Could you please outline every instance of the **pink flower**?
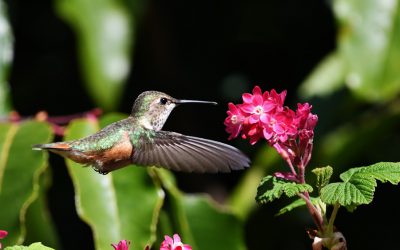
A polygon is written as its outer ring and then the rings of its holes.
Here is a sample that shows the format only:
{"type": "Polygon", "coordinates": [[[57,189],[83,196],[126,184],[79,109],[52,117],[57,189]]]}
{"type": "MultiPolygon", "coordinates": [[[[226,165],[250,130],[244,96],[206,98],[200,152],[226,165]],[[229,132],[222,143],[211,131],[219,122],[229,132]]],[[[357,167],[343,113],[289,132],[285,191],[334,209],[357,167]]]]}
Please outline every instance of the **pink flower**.
{"type": "MultiPolygon", "coordinates": [[[[274,119],[274,114],[282,112],[286,112],[283,108],[283,103],[286,96],[286,91],[284,91],[279,94],[273,89],[270,93],[267,91],[262,93],[260,86],[255,86],[252,92],[252,94],[246,93],[242,95],[243,104],[235,105],[231,103],[228,104],[229,109],[227,112],[228,116],[224,122],[227,131],[230,135],[228,139],[232,139],[238,136],[242,131],[242,138],[249,139],[252,146],[260,139],[264,137],[268,140],[273,137],[273,133],[278,131],[278,135],[281,139],[286,140],[286,133],[283,133],[289,129],[282,120],[287,117],[277,115],[278,120],[274,119]]],[[[272,139],[275,140],[276,136],[272,139]]]]}
{"type": "Polygon", "coordinates": [[[246,122],[245,122],[243,127],[242,134],[242,138],[245,139],[249,138],[250,144],[253,145],[260,139],[263,137],[263,129],[258,123],[256,124],[249,124],[246,122]]]}
{"type": "Polygon", "coordinates": [[[224,120],[224,124],[226,127],[226,132],[232,135],[230,135],[229,140],[234,138],[237,137],[242,127],[242,124],[244,120],[244,117],[240,109],[233,104],[234,103],[230,103],[228,104],[229,110],[227,111],[228,117],[224,120]]]}
{"type": "MultiPolygon", "coordinates": [[[[8,232],[4,230],[0,230],[0,239],[1,239],[5,238],[8,234],[8,232]]],[[[0,242],[0,250],[2,248],[2,244],[0,242]]]]}
{"type": "Polygon", "coordinates": [[[295,136],[297,132],[297,128],[293,122],[295,113],[287,107],[283,107],[281,111],[268,115],[264,121],[263,119],[263,125],[264,129],[263,132],[265,139],[270,140],[270,144],[272,144],[279,140],[279,141],[283,142],[287,141],[289,137],[295,136]]]}
{"type": "Polygon", "coordinates": [[[183,244],[178,234],[174,234],[173,237],[173,239],[167,235],[165,235],[165,239],[162,243],[160,247],[160,250],[192,250],[191,246],[186,244],[183,244]]]}
{"type": "Polygon", "coordinates": [[[130,241],[125,240],[121,240],[118,244],[111,244],[114,248],[116,250],[127,250],[129,249],[130,241]]]}
{"type": "Polygon", "coordinates": [[[263,95],[259,86],[255,86],[253,90],[253,95],[248,93],[243,94],[242,97],[244,104],[240,105],[240,109],[246,114],[248,115],[248,120],[250,124],[254,124],[266,118],[269,112],[271,112],[275,109],[280,106],[284,99],[286,94],[278,95],[275,90],[271,91],[271,95],[266,91],[263,95]]]}

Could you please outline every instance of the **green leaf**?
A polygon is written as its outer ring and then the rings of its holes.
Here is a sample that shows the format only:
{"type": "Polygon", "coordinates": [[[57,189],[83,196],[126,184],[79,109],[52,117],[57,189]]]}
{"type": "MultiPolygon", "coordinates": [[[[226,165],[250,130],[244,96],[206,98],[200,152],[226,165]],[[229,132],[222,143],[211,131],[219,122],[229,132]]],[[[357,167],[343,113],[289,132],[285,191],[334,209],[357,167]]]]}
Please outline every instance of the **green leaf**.
{"type": "MultiPolygon", "coordinates": [[[[177,188],[174,176],[170,171],[163,169],[151,168],[150,173],[154,180],[158,180],[163,187],[167,193],[167,199],[169,202],[170,211],[169,216],[172,223],[171,225],[162,225],[165,227],[169,226],[174,228],[175,232],[179,234],[184,242],[190,244],[194,250],[197,246],[192,233],[190,229],[188,219],[185,211],[183,202],[184,198],[184,194],[177,188]]],[[[163,236],[166,232],[161,232],[163,236]]]]}
{"type": "Polygon", "coordinates": [[[7,82],[9,68],[12,60],[13,52],[13,38],[10,26],[8,20],[6,16],[6,7],[3,1],[4,0],[0,0],[0,61],[0,115],[6,115],[11,109],[11,102],[9,92],[8,80],[7,82]]]}
{"type": "Polygon", "coordinates": [[[316,168],[311,171],[316,175],[317,179],[317,181],[316,185],[318,189],[319,190],[328,184],[333,173],[333,168],[330,166],[325,166],[327,167],[316,168]]]}
{"type": "Polygon", "coordinates": [[[43,243],[37,242],[27,246],[15,246],[7,247],[3,250],[54,250],[53,248],[47,247],[42,244],[43,243]]]}
{"type": "Polygon", "coordinates": [[[257,202],[262,203],[272,202],[274,200],[280,198],[283,193],[288,197],[292,197],[300,193],[305,192],[312,192],[312,187],[307,184],[301,184],[274,177],[269,175],[264,177],[261,182],[257,190],[257,194],[256,198],[257,202]]]}
{"type": "Polygon", "coordinates": [[[287,212],[289,212],[296,208],[306,205],[306,204],[304,200],[305,199],[299,198],[286,206],[280,209],[278,213],[275,215],[277,216],[285,214],[287,212]]]}
{"type": "Polygon", "coordinates": [[[397,65],[400,63],[400,49],[398,45],[400,42],[400,5],[398,0],[389,1],[359,0],[350,1],[346,0],[336,0],[334,3],[334,12],[340,24],[339,33],[339,52],[345,61],[348,70],[346,74],[346,84],[358,95],[370,101],[376,101],[394,98],[400,90],[400,78],[397,65]]]}
{"type": "Polygon", "coordinates": [[[201,195],[191,196],[187,195],[183,200],[183,206],[187,216],[190,230],[191,230],[198,249],[216,250],[223,249],[246,249],[244,242],[244,235],[243,226],[237,217],[223,207],[218,205],[207,196],[201,195]]]}
{"type": "Polygon", "coordinates": [[[400,93],[400,76],[398,73],[398,66],[400,63],[400,42],[400,0],[387,1],[365,0],[334,0],[333,5],[334,14],[338,25],[337,44],[337,49],[329,55],[320,63],[303,83],[300,89],[303,95],[308,96],[330,94],[339,87],[346,85],[353,93],[367,101],[381,102],[395,98],[400,93]]]}
{"type": "Polygon", "coordinates": [[[92,97],[99,106],[106,110],[112,110],[116,108],[121,97],[124,84],[130,69],[130,61],[133,39],[133,21],[128,14],[121,1],[115,0],[101,0],[97,1],[87,0],[56,0],[57,8],[60,14],[66,21],[70,23],[77,35],[80,58],[87,86],[92,97]]]}
{"type": "Polygon", "coordinates": [[[317,96],[323,96],[328,95],[332,93],[337,90],[344,85],[344,80],[346,71],[344,66],[345,65],[341,56],[336,52],[334,52],[324,58],[302,84],[299,90],[302,96],[306,97],[317,96]]]}
{"type": "Polygon", "coordinates": [[[46,196],[48,190],[51,185],[51,169],[47,168],[45,172],[41,176],[39,182],[40,187],[38,193],[39,193],[38,197],[31,205],[27,211],[26,218],[26,226],[27,232],[26,236],[25,245],[33,242],[41,242],[56,249],[60,249],[59,245],[57,231],[52,219],[49,209],[47,206],[48,201],[46,196]]]}
{"type": "Polygon", "coordinates": [[[173,175],[169,171],[162,169],[154,169],[155,176],[158,176],[167,192],[168,199],[171,206],[169,218],[172,218],[172,223],[175,228],[175,232],[181,236],[183,242],[191,245],[193,249],[205,249],[209,250],[228,249],[245,249],[243,226],[243,222],[225,207],[217,204],[207,196],[203,195],[184,195],[176,186],[173,175]]]}
{"type": "Polygon", "coordinates": [[[341,174],[340,177],[343,182],[331,183],[321,189],[321,198],[323,202],[333,205],[337,203],[348,208],[350,210],[354,210],[359,205],[364,204],[368,204],[373,201],[373,197],[377,184],[376,180],[383,182],[389,182],[393,184],[398,184],[400,181],[400,163],[386,162],[383,162],[365,167],[353,168],[341,174]]]}
{"type": "Polygon", "coordinates": [[[8,236],[1,241],[6,245],[23,244],[26,234],[26,212],[33,202],[37,199],[40,192],[40,178],[47,167],[47,153],[44,153],[32,150],[32,145],[39,143],[48,143],[52,137],[52,129],[48,124],[40,122],[30,121],[19,124],[0,124],[0,203],[1,211],[0,215],[1,229],[8,231],[8,236]]]}
{"type": "MultiPolygon", "coordinates": [[[[96,249],[110,249],[110,244],[118,242],[123,239],[130,240],[135,246],[135,248],[142,249],[147,245],[151,245],[155,240],[156,228],[158,217],[164,198],[164,192],[149,176],[146,168],[131,166],[124,168],[106,175],[101,175],[89,168],[82,167],[82,165],[67,160],[68,169],[74,185],[76,196],[76,205],[79,216],[92,228],[96,249]]],[[[98,125],[96,122],[87,120],[75,120],[70,124],[66,133],[66,140],[76,139],[93,133],[98,130],[98,125]]]]}
{"type": "MultiPolygon", "coordinates": [[[[279,211],[276,215],[277,216],[285,214],[287,212],[289,212],[296,208],[306,205],[306,203],[303,198],[299,198],[281,209],[279,211]]],[[[314,205],[319,207],[322,208],[323,213],[325,213],[326,207],[319,197],[310,197],[311,201],[314,205]]]]}

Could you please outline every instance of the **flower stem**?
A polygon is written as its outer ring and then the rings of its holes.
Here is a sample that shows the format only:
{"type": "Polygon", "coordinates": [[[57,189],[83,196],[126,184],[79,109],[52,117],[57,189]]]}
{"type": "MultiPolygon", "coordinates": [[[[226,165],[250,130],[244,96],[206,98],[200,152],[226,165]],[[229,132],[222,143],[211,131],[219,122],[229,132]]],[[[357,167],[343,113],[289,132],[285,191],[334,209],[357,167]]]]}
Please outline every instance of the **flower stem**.
{"type": "Polygon", "coordinates": [[[298,176],[296,171],[295,170],[293,165],[291,161],[289,160],[291,159],[287,159],[287,162],[290,168],[293,175],[297,177],[298,176]]]}
{"type": "Polygon", "coordinates": [[[323,219],[319,211],[312,203],[308,192],[305,192],[298,195],[306,202],[306,205],[310,213],[312,218],[318,229],[318,231],[321,231],[323,228],[323,219]]]}
{"type": "Polygon", "coordinates": [[[327,234],[330,235],[333,233],[334,222],[338,211],[340,207],[340,204],[338,203],[337,202],[334,206],[333,210],[330,217],[328,225],[326,231],[327,234]]]}
{"type": "MultiPolygon", "coordinates": [[[[321,214],[319,210],[312,204],[309,193],[307,192],[305,192],[299,195],[299,196],[305,200],[306,204],[307,207],[319,231],[321,231],[323,228],[323,219],[321,214]]],[[[299,175],[299,182],[302,184],[306,183],[305,182],[305,168],[301,161],[298,167],[299,175]]]]}

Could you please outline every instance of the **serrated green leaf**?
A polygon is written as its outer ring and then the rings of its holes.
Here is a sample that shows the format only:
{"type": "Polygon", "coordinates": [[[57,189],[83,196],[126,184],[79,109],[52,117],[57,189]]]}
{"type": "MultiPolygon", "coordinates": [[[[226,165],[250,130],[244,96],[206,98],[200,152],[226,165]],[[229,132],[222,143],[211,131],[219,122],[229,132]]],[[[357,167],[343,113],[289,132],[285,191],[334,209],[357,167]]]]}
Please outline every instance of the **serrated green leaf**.
{"type": "Polygon", "coordinates": [[[333,168],[330,166],[325,166],[327,167],[316,168],[311,171],[316,175],[317,179],[317,181],[316,185],[318,189],[319,190],[328,184],[333,173],[333,168]]]}
{"type": "Polygon", "coordinates": [[[133,41],[134,26],[133,21],[122,1],[114,0],[103,0],[99,1],[83,0],[57,0],[57,9],[62,17],[70,24],[77,34],[79,55],[89,93],[98,105],[105,110],[111,110],[115,109],[120,101],[125,81],[128,75],[130,68],[130,60],[133,41]]]}
{"type": "Polygon", "coordinates": [[[0,219],[1,229],[8,231],[8,236],[2,240],[4,245],[22,244],[26,236],[26,214],[28,209],[37,198],[40,192],[40,178],[47,167],[47,153],[44,153],[32,150],[32,145],[39,143],[48,143],[52,137],[52,129],[48,124],[40,122],[28,121],[20,124],[0,124],[0,208],[1,206],[0,219]]]}
{"type": "Polygon", "coordinates": [[[373,197],[377,184],[376,180],[383,182],[389,182],[393,184],[398,184],[400,181],[400,163],[386,162],[381,162],[369,166],[349,169],[349,170],[341,174],[340,177],[344,182],[331,183],[321,189],[321,198],[325,203],[333,205],[337,203],[348,208],[350,210],[354,210],[359,205],[364,204],[368,204],[373,201],[373,197]]]}
{"type": "MultiPolygon", "coordinates": [[[[101,175],[91,169],[67,160],[68,169],[73,181],[76,194],[76,203],[78,214],[83,220],[89,224],[93,232],[96,249],[102,249],[109,250],[111,243],[117,243],[124,238],[134,243],[138,249],[143,249],[147,245],[151,245],[155,240],[156,228],[158,217],[164,198],[164,193],[159,185],[153,182],[148,173],[146,168],[130,166],[124,168],[106,175],[101,175]]],[[[93,133],[98,130],[98,125],[96,122],[87,120],[75,120],[69,126],[66,132],[66,140],[76,139],[93,133]]]]}
{"type": "Polygon", "coordinates": [[[388,162],[381,162],[366,167],[362,167],[354,169],[350,169],[339,176],[344,181],[348,181],[353,178],[354,180],[354,175],[367,178],[373,178],[385,183],[387,181],[393,184],[398,184],[400,181],[400,163],[388,162]]]}
{"type": "Polygon", "coordinates": [[[284,193],[288,197],[292,197],[300,193],[305,192],[312,192],[313,188],[307,184],[301,184],[274,177],[269,175],[263,178],[257,190],[257,194],[256,198],[257,202],[262,203],[272,202],[274,200],[280,198],[284,193]]]}

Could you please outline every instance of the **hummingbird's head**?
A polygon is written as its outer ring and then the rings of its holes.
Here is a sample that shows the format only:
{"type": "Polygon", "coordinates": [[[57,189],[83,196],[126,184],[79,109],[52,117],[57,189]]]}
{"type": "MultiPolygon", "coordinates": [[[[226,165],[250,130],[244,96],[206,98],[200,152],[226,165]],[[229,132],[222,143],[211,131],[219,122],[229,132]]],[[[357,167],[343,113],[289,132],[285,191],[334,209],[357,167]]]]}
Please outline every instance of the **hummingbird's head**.
{"type": "Polygon", "coordinates": [[[146,91],[139,95],[135,101],[132,110],[131,115],[140,121],[143,126],[149,129],[155,130],[157,131],[161,129],[169,115],[171,111],[175,108],[176,104],[176,99],[164,93],[156,91],[146,91]]]}
{"type": "Polygon", "coordinates": [[[161,130],[168,117],[171,112],[178,104],[189,103],[200,103],[217,104],[214,102],[203,101],[187,100],[180,100],[172,97],[164,93],[156,91],[145,91],[139,95],[135,101],[132,109],[131,116],[139,120],[140,124],[146,128],[151,129],[157,131],[161,130]]]}

